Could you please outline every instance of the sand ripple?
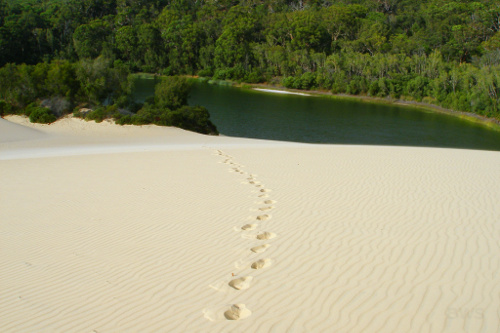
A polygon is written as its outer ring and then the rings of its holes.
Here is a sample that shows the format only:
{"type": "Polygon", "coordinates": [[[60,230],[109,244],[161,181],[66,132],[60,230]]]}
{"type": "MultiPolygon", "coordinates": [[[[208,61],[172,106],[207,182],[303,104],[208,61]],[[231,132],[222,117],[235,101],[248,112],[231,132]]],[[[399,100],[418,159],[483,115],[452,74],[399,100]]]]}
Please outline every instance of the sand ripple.
{"type": "Polygon", "coordinates": [[[497,152],[412,148],[313,146],[301,148],[262,148],[224,149],[228,162],[221,165],[208,149],[0,161],[0,204],[0,332],[159,332],[287,332],[496,332],[500,330],[500,175],[500,158],[497,152]],[[241,227],[257,222],[254,229],[241,227]],[[234,315],[235,304],[241,313],[234,315]]]}

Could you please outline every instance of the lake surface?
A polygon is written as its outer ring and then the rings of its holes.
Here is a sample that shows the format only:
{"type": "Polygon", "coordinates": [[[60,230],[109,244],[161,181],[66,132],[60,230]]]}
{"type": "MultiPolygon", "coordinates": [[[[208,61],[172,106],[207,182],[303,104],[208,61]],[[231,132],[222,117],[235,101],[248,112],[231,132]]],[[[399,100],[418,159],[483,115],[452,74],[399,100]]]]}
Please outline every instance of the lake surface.
{"type": "MultiPolygon", "coordinates": [[[[228,136],[311,143],[382,145],[440,147],[462,148],[500,151],[500,131],[494,131],[483,125],[448,115],[424,111],[416,108],[358,102],[345,100],[336,100],[327,97],[284,95],[226,86],[214,85],[203,82],[195,82],[189,100],[189,105],[202,105],[210,111],[212,121],[216,126],[221,134],[228,136]]],[[[154,79],[138,79],[134,95],[137,100],[141,101],[154,93],[154,79]]]]}

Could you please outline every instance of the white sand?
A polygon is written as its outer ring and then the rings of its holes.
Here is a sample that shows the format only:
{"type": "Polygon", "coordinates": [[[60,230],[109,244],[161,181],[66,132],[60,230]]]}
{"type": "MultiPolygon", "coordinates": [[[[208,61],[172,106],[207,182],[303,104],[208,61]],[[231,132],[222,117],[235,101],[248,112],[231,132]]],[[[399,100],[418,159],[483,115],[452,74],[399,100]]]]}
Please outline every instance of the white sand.
{"type": "MultiPolygon", "coordinates": [[[[500,328],[500,152],[445,149],[292,144],[199,135],[176,129],[151,126],[126,127],[67,119],[48,126],[28,124],[28,129],[0,119],[0,332],[498,332],[500,328]],[[244,225],[258,225],[242,231],[244,225]]],[[[25,122],[16,116],[10,121],[25,122]]]]}
{"type": "Polygon", "coordinates": [[[311,96],[310,94],[304,93],[295,92],[282,90],[270,89],[257,88],[253,88],[253,90],[255,90],[265,92],[281,94],[288,94],[306,96],[311,96]]]}

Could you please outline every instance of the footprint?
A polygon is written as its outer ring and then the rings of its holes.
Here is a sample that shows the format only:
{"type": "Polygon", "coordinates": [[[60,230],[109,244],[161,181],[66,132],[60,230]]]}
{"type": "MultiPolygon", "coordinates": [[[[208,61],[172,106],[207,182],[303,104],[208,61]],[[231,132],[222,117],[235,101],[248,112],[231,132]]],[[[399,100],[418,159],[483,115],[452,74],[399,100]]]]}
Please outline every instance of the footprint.
{"type": "Polygon", "coordinates": [[[213,289],[219,292],[225,292],[225,283],[221,281],[222,282],[218,282],[211,284],[210,284],[207,286],[213,289]]]}
{"type": "Polygon", "coordinates": [[[267,194],[262,194],[257,197],[262,198],[266,198],[270,196],[267,194]]]}
{"type": "Polygon", "coordinates": [[[268,206],[270,207],[264,207],[258,209],[261,211],[266,211],[270,210],[274,208],[273,206],[268,206]]]}
{"type": "Polygon", "coordinates": [[[267,250],[271,245],[267,244],[264,244],[259,246],[253,247],[252,246],[251,251],[255,253],[261,253],[267,250]]]}
{"type": "Polygon", "coordinates": [[[212,322],[214,322],[216,321],[215,316],[215,314],[211,311],[207,309],[203,309],[202,312],[204,316],[204,318],[212,322]]]}
{"type": "Polygon", "coordinates": [[[258,235],[255,237],[259,240],[267,240],[272,239],[276,237],[276,234],[271,232],[265,232],[263,233],[258,235]]]}
{"type": "Polygon", "coordinates": [[[271,265],[271,259],[267,258],[265,259],[261,259],[253,263],[251,266],[252,269],[262,269],[267,267],[271,265]]]}
{"type": "Polygon", "coordinates": [[[268,220],[270,217],[269,215],[265,214],[264,215],[260,215],[256,217],[257,220],[262,221],[268,220]]]}
{"type": "Polygon", "coordinates": [[[266,200],[262,203],[267,204],[272,204],[277,202],[274,200],[266,200]]]}
{"type": "Polygon", "coordinates": [[[249,180],[249,184],[260,184],[260,181],[251,180],[250,182],[249,180]]]}
{"type": "Polygon", "coordinates": [[[234,289],[241,290],[248,289],[253,278],[252,276],[247,276],[235,279],[234,279],[229,282],[229,286],[233,287],[234,289]]]}
{"type": "Polygon", "coordinates": [[[250,231],[256,229],[258,226],[258,224],[247,224],[240,228],[243,230],[248,231],[250,231]]]}
{"type": "Polygon", "coordinates": [[[248,262],[247,262],[242,259],[240,259],[234,263],[234,267],[237,269],[244,269],[248,268],[248,262]]]}
{"type": "Polygon", "coordinates": [[[260,189],[259,191],[264,193],[269,192],[271,192],[271,190],[269,189],[260,189]]]}
{"type": "Polygon", "coordinates": [[[235,304],[231,306],[231,308],[224,313],[225,318],[229,320],[238,320],[246,318],[250,316],[251,315],[251,311],[250,310],[246,308],[245,304],[235,304]]]}

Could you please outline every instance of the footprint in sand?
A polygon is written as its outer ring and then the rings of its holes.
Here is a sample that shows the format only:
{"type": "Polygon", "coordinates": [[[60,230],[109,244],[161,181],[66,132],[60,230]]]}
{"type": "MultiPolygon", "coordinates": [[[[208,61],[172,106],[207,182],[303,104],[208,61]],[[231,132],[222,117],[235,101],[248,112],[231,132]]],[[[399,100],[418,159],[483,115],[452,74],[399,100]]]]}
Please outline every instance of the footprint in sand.
{"type": "Polygon", "coordinates": [[[259,246],[253,247],[252,246],[251,251],[255,253],[261,253],[267,250],[271,245],[267,244],[264,244],[259,246]]]}
{"type": "Polygon", "coordinates": [[[241,290],[248,289],[253,278],[252,276],[247,276],[235,279],[234,279],[229,282],[229,286],[233,287],[234,289],[241,290]]]}
{"type": "Polygon", "coordinates": [[[266,198],[270,196],[267,194],[262,194],[257,197],[262,198],[266,198]]]}
{"type": "Polygon", "coordinates": [[[273,190],[267,189],[260,189],[259,192],[265,193],[270,192],[273,190]]]}
{"type": "Polygon", "coordinates": [[[246,318],[250,316],[251,315],[251,311],[250,310],[246,308],[245,304],[235,304],[231,306],[231,308],[224,313],[225,318],[229,320],[238,320],[246,318]]]}
{"type": "Polygon", "coordinates": [[[277,202],[274,200],[266,200],[262,202],[265,204],[272,204],[277,202]]]}
{"type": "Polygon", "coordinates": [[[270,210],[274,208],[273,206],[268,206],[270,207],[264,207],[258,209],[261,211],[266,211],[270,210]]]}
{"type": "Polygon", "coordinates": [[[271,265],[272,262],[271,259],[267,258],[265,259],[261,259],[253,263],[252,262],[251,268],[254,269],[262,269],[267,267],[271,265]]]}
{"type": "Polygon", "coordinates": [[[255,237],[259,240],[267,240],[272,239],[276,237],[276,234],[271,232],[265,232],[263,233],[258,235],[255,237]]]}
{"type": "Polygon", "coordinates": [[[204,318],[212,322],[214,322],[216,321],[215,316],[213,312],[207,309],[203,309],[202,312],[204,316],[204,318]]]}
{"type": "Polygon", "coordinates": [[[256,220],[263,221],[270,219],[270,215],[264,214],[265,215],[260,215],[256,217],[256,220]]]}
{"type": "Polygon", "coordinates": [[[240,228],[243,230],[248,231],[250,231],[256,229],[258,226],[258,224],[247,224],[240,228]]]}

